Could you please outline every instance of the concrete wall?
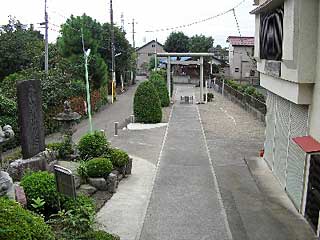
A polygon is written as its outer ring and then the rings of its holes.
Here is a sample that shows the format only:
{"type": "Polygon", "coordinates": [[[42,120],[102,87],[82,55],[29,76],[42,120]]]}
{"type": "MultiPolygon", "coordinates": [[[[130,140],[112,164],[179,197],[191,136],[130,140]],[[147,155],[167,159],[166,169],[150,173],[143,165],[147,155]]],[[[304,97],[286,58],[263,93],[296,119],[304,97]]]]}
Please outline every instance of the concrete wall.
{"type": "MultiPolygon", "coordinates": [[[[315,82],[313,92],[313,102],[311,106],[310,115],[310,133],[316,140],[320,141],[320,41],[320,19],[319,17],[317,22],[318,28],[318,45],[314,52],[318,53],[317,54],[317,60],[316,69],[317,69],[315,82]]],[[[320,12],[320,5],[319,3],[318,12],[320,12]]]]}
{"type": "Polygon", "coordinates": [[[255,76],[253,77],[258,77],[258,75],[256,65],[252,59],[248,56],[248,54],[253,57],[253,55],[252,55],[254,47],[246,46],[234,46],[230,45],[229,48],[229,53],[230,73],[231,77],[235,79],[244,79],[248,77],[250,77],[250,71],[253,70],[255,71],[255,76]],[[236,69],[237,67],[238,71],[237,73],[236,69]]]}
{"type": "Polygon", "coordinates": [[[158,53],[162,53],[165,52],[163,48],[158,42],[157,45],[154,40],[147,45],[137,51],[137,66],[138,72],[143,72],[148,70],[143,68],[144,65],[148,66],[151,58],[154,56],[155,50],[155,44],[156,44],[157,50],[158,53]]]}

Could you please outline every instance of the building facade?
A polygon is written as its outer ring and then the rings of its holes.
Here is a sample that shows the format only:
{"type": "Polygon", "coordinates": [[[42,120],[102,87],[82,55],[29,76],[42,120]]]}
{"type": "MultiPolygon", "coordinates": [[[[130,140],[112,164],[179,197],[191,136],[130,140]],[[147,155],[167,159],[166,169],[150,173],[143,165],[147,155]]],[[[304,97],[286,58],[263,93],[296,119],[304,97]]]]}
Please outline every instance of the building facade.
{"type": "Polygon", "coordinates": [[[158,42],[157,42],[154,40],[152,40],[136,50],[137,56],[137,68],[138,74],[147,74],[148,70],[149,63],[151,58],[154,57],[155,53],[161,53],[165,52],[164,49],[163,45],[158,42]]]}
{"type": "Polygon", "coordinates": [[[229,44],[229,57],[230,73],[230,77],[237,80],[241,79],[248,79],[251,77],[258,77],[257,67],[256,66],[256,62],[253,56],[254,54],[254,37],[243,37],[229,36],[227,40],[229,44]]]}
{"type": "Polygon", "coordinates": [[[320,185],[320,181],[315,181],[315,176],[320,177],[320,158],[318,154],[320,150],[319,146],[320,136],[320,20],[319,16],[320,5],[318,0],[254,0],[257,7],[250,13],[255,14],[256,27],[255,32],[255,51],[254,56],[257,61],[257,68],[260,73],[260,84],[268,91],[267,102],[265,152],[264,158],[296,207],[298,211],[306,217],[319,236],[320,185]]]}

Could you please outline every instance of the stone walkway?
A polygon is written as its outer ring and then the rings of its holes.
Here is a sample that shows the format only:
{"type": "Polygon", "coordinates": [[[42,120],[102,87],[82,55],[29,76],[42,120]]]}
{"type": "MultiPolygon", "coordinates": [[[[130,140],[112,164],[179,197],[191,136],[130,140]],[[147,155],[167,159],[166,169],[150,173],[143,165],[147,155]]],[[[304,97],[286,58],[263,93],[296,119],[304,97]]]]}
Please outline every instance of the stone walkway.
{"type": "MultiPolygon", "coordinates": [[[[153,190],[141,233],[140,240],[148,240],[199,239],[203,240],[216,239],[231,239],[231,236],[219,190],[208,153],[197,106],[193,105],[179,104],[177,101],[173,108],[166,139],[161,156],[160,163],[156,177],[153,190]]],[[[180,95],[193,95],[194,88],[182,87],[178,87],[176,99],[180,99],[180,95]]]]}

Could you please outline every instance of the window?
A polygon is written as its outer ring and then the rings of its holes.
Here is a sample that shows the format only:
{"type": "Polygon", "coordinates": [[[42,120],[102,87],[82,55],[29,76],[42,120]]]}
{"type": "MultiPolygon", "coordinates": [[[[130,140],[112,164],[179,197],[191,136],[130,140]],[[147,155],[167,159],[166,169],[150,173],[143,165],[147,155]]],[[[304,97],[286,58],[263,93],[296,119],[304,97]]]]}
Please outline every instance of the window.
{"type": "Polygon", "coordinates": [[[148,53],[148,56],[150,56],[154,55],[154,53],[148,53]]]}
{"type": "Polygon", "coordinates": [[[235,68],[235,72],[239,72],[239,68],[235,68]]]}
{"type": "Polygon", "coordinates": [[[155,48],[155,44],[152,44],[152,48],[155,48]]]}
{"type": "Polygon", "coordinates": [[[283,6],[282,6],[270,12],[261,15],[260,32],[260,59],[275,60],[280,61],[282,58],[282,53],[283,31],[283,17],[284,13],[283,6]]]}
{"type": "Polygon", "coordinates": [[[250,70],[250,76],[253,77],[255,76],[255,70],[250,70]]]}

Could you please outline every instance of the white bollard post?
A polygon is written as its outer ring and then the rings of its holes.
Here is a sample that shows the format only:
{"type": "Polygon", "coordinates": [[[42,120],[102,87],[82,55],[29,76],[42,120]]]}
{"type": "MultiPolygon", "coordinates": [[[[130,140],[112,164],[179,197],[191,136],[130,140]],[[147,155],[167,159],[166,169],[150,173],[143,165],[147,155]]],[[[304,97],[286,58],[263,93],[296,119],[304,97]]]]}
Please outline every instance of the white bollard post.
{"type": "Polygon", "coordinates": [[[224,90],[225,84],[225,80],[223,78],[222,89],[222,94],[224,97],[224,90]]]}
{"type": "Polygon", "coordinates": [[[135,122],[134,115],[131,115],[130,118],[130,122],[133,123],[135,122]]]}

